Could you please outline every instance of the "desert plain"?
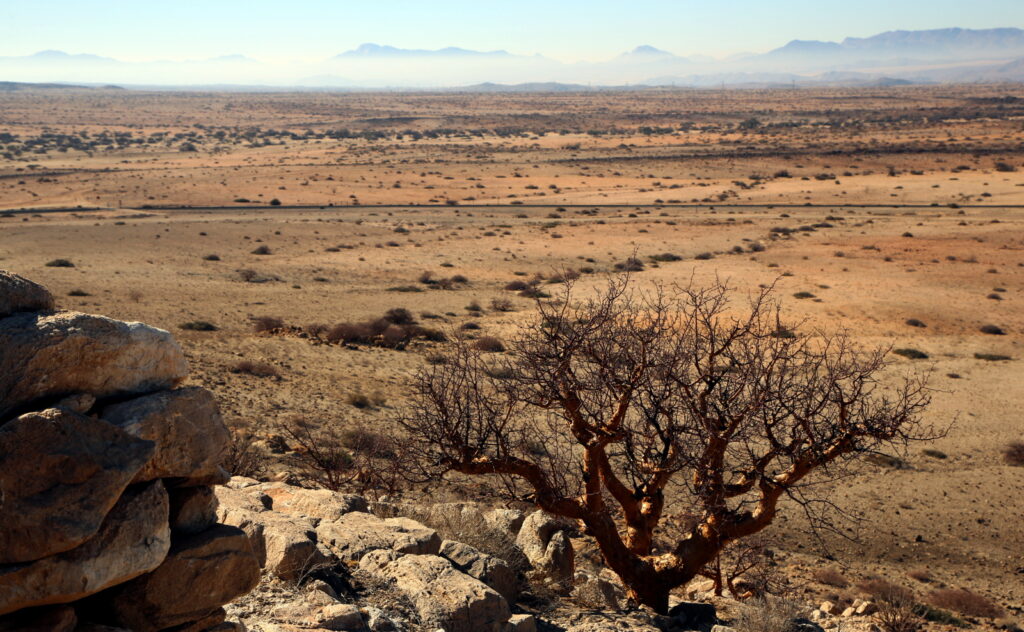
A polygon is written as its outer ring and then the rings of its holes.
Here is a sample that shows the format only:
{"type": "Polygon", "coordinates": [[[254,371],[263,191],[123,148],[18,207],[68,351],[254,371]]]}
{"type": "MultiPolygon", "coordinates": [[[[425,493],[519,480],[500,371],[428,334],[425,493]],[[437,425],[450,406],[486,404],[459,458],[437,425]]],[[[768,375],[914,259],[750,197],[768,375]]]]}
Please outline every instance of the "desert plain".
{"type": "MultiPolygon", "coordinates": [[[[193,382],[216,392],[229,426],[267,461],[267,476],[302,480],[278,425],[297,416],[314,426],[394,431],[412,376],[449,343],[415,339],[401,350],[356,344],[328,344],[307,333],[405,308],[423,324],[453,336],[509,338],[534,315],[534,299],[507,288],[519,280],[551,295],[568,273],[580,294],[598,290],[631,257],[644,264],[631,274],[637,286],[705,284],[721,278],[742,294],[773,283],[785,313],[804,329],[846,330],[858,344],[893,348],[891,373],[929,371],[933,397],[926,421],[947,430],[940,439],[875,458],[854,476],[826,490],[826,498],[850,514],[839,534],[812,535],[796,506],[786,509],[766,535],[778,563],[808,599],[852,600],[865,580],[882,578],[924,594],[940,585],[983,593],[1012,616],[1024,616],[1024,469],[1003,459],[1005,446],[1024,437],[1024,87],[966,86],[720,91],[660,90],[569,93],[157,93],[116,90],[34,90],[0,93],[0,266],[50,287],[60,307],[155,325],[173,332],[191,359],[193,382]],[[844,581],[822,582],[821,568],[833,569],[844,581]]],[[[489,499],[487,484],[469,481],[417,493],[489,499]]]]}

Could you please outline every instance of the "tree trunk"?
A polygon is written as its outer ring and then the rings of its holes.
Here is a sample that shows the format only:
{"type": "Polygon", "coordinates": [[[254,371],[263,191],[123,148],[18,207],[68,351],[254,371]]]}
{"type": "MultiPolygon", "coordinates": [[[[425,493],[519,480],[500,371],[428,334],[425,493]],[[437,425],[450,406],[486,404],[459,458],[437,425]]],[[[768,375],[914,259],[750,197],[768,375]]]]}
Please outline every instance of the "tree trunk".
{"type": "Polygon", "coordinates": [[[669,595],[672,587],[658,578],[656,574],[652,573],[648,576],[629,581],[627,585],[627,595],[638,603],[649,607],[659,614],[667,615],[669,607],[669,595]]]}

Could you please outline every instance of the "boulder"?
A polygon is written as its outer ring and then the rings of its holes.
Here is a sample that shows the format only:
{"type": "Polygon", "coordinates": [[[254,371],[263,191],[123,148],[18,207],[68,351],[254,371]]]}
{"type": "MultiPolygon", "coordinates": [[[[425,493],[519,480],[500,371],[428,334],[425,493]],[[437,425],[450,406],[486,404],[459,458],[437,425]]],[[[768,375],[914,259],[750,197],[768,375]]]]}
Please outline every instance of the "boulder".
{"type": "Polygon", "coordinates": [[[535,617],[529,614],[513,614],[509,620],[509,632],[537,632],[537,625],[535,617]]]}
{"type": "Polygon", "coordinates": [[[210,392],[200,387],[190,387],[147,395],[105,407],[100,414],[103,419],[121,428],[134,436],[154,442],[157,449],[150,461],[135,477],[136,482],[164,478],[183,478],[196,479],[207,476],[219,476],[222,458],[230,440],[230,435],[221,418],[216,401],[210,392]]]}
{"type": "Polygon", "coordinates": [[[617,610],[620,606],[620,602],[625,599],[625,592],[621,586],[597,575],[583,572],[577,572],[574,577],[572,598],[588,607],[600,610],[617,610]]]}
{"type": "Polygon", "coordinates": [[[208,632],[218,627],[226,621],[226,612],[223,608],[219,608],[211,614],[197,621],[191,622],[170,628],[161,632],[208,632]]]}
{"type": "Polygon", "coordinates": [[[317,531],[311,522],[300,517],[284,515],[273,512],[255,513],[255,518],[262,526],[261,532],[265,554],[265,568],[282,580],[297,581],[312,570],[329,562],[329,558],[317,547],[317,531]]]}
{"type": "Polygon", "coordinates": [[[43,286],[8,271],[0,270],[0,318],[21,312],[33,312],[50,311],[54,309],[54,299],[50,292],[43,286]]]}
{"type": "Polygon", "coordinates": [[[462,572],[481,581],[499,593],[510,603],[514,603],[518,595],[518,583],[516,575],[504,560],[486,554],[468,545],[453,541],[447,540],[442,542],[439,554],[450,562],[462,572]]]}
{"type": "Polygon", "coordinates": [[[134,437],[106,422],[61,409],[48,410],[24,415],[0,427],[0,535],[0,564],[32,561],[70,550],[96,535],[107,515],[131,480],[153,453],[154,444],[134,437]]]}
{"type": "Polygon", "coordinates": [[[336,521],[320,523],[316,530],[317,541],[328,549],[333,556],[344,561],[358,561],[370,551],[385,549],[403,553],[422,555],[435,555],[439,552],[441,540],[436,532],[410,519],[402,518],[381,519],[367,513],[353,512],[344,515],[336,521]]]}
{"type": "Polygon", "coordinates": [[[166,556],[170,545],[170,532],[168,526],[168,497],[161,482],[129,487],[107,515],[97,534],[75,549],[33,562],[0,566],[0,615],[29,607],[72,602],[137,577],[159,566],[166,556]]]}
{"type": "Polygon", "coordinates": [[[516,543],[535,570],[557,584],[568,585],[573,578],[575,569],[575,559],[572,545],[564,531],[565,526],[552,516],[542,511],[536,511],[525,519],[516,539],[516,543]]]}
{"type": "Polygon", "coordinates": [[[681,624],[688,626],[691,629],[710,627],[718,622],[716,607],[712,604],[708,603],[688,602],[681,602],[673,606],[669,611],[669,616],[681,624]]]}
{"type": "Polygon", "coordinates": [[[35,608],[20,611],[0,618],[0,632],[75,632],[77,624],[77,614],[72,606],[63,605],[58,606],[35,608]]]}
{"type": "Polygon", "coordinates": [[[163,563],[152,572],[116,587],[102,595],[102,609],[109,614],[113,623],[127,627],[137,632],[152,632],[203,619],[215,613],[221,606],[250,591],[259,581],[259,565],[245,533],[236,527],[217,525],[207,531],[175,541],[163,563]]]}
{"type": "Polygon", "coordinates": [[[446,559],[433,555],[402,555],[393,551],[377,550],[364,556],[359,565],[360,570],[375,577],[392,582],[413,604],[424,626],[441,628],[448,632],[506,632],[511,613],[507,602],[501,595],[478,580],[458,571],[446,559]]]}
{"type": "Polygon", "coordinates": [[[38,400],[85,392],[100,398],[145,393],[172,387],[187,375],[187,363],[180,347],[168,332],[139,323],[126,323],[102,317],[71,312],[49,314],[19,313],[0,320],[0,421],[12,412],[38,400]]]}
{"type": "Polygon", "coordinates": [[[170,526],[173,533],[187,535],[199,533],[213,526],[217,521],[217,498],[212,487],[188,487],[169,490],[170,510],[170,526]]]}
{"type": "Polygon", "coordinates": [[[315,527],[322,521],[334,521],[351,512],[368,512],[367,502],[363,497],[352,494],[344,494],[321,489],[304,489],[276,482],[261,484],[254,488],[271,500],[270,508],[278,512],[304,516],[312,520],[315,527]]]}
{"type": "Polygon", "coordinates": [[[353,604],[335,603],[317,607],[311,607],[301,604],[287,604],[273,609],[272,616],[277,622],[321,630],[367,632],[368,628],[359,607],[353,604]]]}

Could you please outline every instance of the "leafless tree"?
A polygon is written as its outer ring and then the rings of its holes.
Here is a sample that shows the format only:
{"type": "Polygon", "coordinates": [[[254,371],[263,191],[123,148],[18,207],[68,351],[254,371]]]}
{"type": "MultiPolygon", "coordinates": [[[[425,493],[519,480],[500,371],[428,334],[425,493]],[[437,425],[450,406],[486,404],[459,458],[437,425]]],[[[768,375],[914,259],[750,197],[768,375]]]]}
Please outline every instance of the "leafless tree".
{"type": "Polygon", "coordinates": [[[881,380],[887,349],[859,351],[844,334],[798,334],[783,324],[780,308],[770,288],[748,297],[749,304],[734,310],[729,301],[734,292],[719,281],[709,287],[634,289],[627,275],[611,279],[607,288],[591,298],[577,300],[570,281],[557,301],[538,301],[539,318],[515,337],[499,361],[457,342],[447,362],[426,367],[414,382],[413,403],[401,423],[411,435],[409,451],[432,474],[496,475],[502,479],[510,493],[556,515],[574,520],[596,541],[608,566],[621,577],[632,598],[661,612],[667,611],[669,591],[694,579],[728,544],[761,531],[771,523],[784,496],[808,508],[819,499],[810,483],[840,477],[858,457],[879,448],[933,436],[919,419],[930,398],[922,376],[881,380]],[[666,546],[655,545],[660,522],[669,518],[666,501],[679,502],[694,519],[666,546]]]}

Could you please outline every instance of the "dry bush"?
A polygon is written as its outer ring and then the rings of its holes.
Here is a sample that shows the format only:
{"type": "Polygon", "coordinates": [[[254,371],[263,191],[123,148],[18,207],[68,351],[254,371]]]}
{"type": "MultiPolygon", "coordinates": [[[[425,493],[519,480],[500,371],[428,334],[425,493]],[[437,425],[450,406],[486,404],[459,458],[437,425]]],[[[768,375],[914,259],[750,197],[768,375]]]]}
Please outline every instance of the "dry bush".
{"type": "Polygon", "coordinates": [[[267,473],[267,458],[254,444],[252,437],[236,429],[232,429],[229,444],[222,458],[222,467],[232,475],[258,479],[262,478],[267,473]]]}
{"type": "Polygon", "coordinates": [[[396,458],[399,447],[395,439],[391,436],[368,431],[359,427],[346,430],[338,429],[335,423],[323,424],[314,424],[300,417],[294,417],[281,425],[281,431],[296,447],[295,459],[302,468],[305,478],[319,486],[334,491],[349,490],[363,495],[372,490],[387,494],[394,494],[405,484],[403,460],[396,458]]]}
{"type": "Polygon", "coordinates": [[[529,289],[531,287],[529,283],[522,281],[516,280],[507,284],[504,289],[508,291],[521,291],[529,289]]]}
{"type": "Polygon", "coordinates": [[[196,321],[191,321],[180,324],[179,327],[184,330],[193,331],[202,331],[206,332],[218,330],[217,326],[207,321],[198,320],[196,321]]]}
{"type": "Polygon", "coordinates": [[[877,601],[878,611],[874,617],[883,632],[916,632],[921,629],[921,621],[918,608],[913,598],[901,593],[893,593],[877,601]]]}
{"type": "Polygon", "coordinates": [[[251,254],[262,255],[268,255],[272,254],[271,250],[267,245],[262,245],[251,251],[251,254]]]}
{"type": "Polygon", "coordinates": [[[913,592],[904,587],[893,583],[885,579],[877,578],[860,581],[856,584],[857,588],[876,600],[885,600],[908,599],[913,600],[913,592]]]}
{"type": "Polygon", "coordinates": [[[277,329],[282,329],[285,325],[284,321],[281,318],[268,316],[252,318],[254,333],[261,333],[270,332],[277,329]]]}
{"type": "Polygon", "coordinates": [[[511,300],[503,298],[493,298],[490,304],[492,311],[501,312],[511,312],[514,308],[511,300]]]}
{"type": "Polygon", "coordinates": [[[1014,441],[1007,444],[1003,450],[1003,459],[1006,464],[1013,466],[1024,467],[1024,441],[1014,441]]]}
{"type": "Polygon", "coordinates": [[[498,338],[491,336],[483,336],[474,342],[473,347],[477,350],[485,352],[503,352],[506,348],[503,342],[498,338]]]}
{"type": "Polygon", "coordinates": [[[781,598],[766,597],[746,601],[732,625],[736,629],[745,632],[792,632],[794,628],[794,621],[802,616],[803,608],[796,602],[781,598]]]}
{"type": "Polygon", "coordinates": [[[230,369],[231,372],[237,374],[246,374],[263,378],[269,377],[280,378],[280,373],[276,367],[264,362],[256,362],[248,360],[242,360],[233,365],[230,369]]]}
{"type": "Polygon", "coordinates": [[[849,582],[841,572],[834,568],[821,568],[816,570],[812,574],[812,579],[821,584],[841,588],[849,587],[849,582]]]}
{"type": "Polygon", "coordinates": [[[990,618],[998,618],[1004,615],[1003,609],[984,596],[977,594],[965,589],[955,589],[949,588],[932,591],[928,596],[928,600],[932,605],[954,611],[971,616],[990,618]]]}

